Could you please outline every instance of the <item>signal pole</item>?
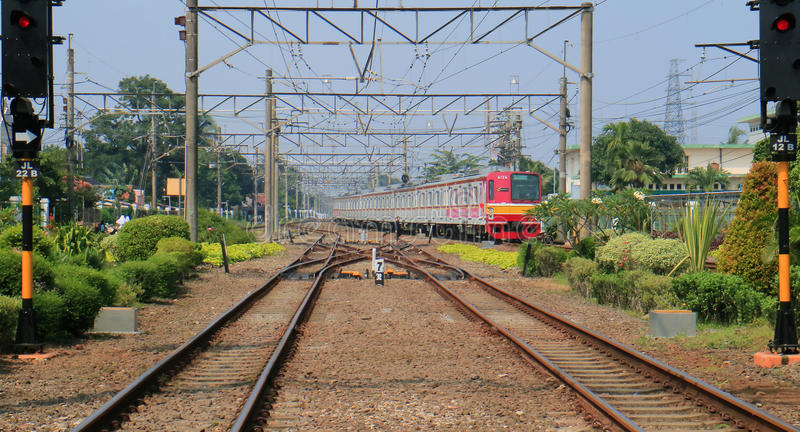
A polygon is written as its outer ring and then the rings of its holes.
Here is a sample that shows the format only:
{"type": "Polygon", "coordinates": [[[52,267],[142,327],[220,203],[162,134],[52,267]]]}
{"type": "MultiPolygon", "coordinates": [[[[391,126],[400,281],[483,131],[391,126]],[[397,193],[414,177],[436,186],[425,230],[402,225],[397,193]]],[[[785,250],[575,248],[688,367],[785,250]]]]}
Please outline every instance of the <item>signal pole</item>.
{"type": "Polygon", "coordinates": [[[155,90],[153,89],[150,100],[151,106],[151,119],[150,142],[151,166],[151,209],[157,213],[157,175],[156,140],[156,133],[155,110],[155,90]]]}
{"type": "Polygon", "coordinates": [[[265,113],[265,128],[267,132],[265,138],[265,157],[264,164],[265,176],[264,174],[265,185],[264,189],[265,197],[264,232],[266,241],[270,241],[273,236],[273,214],[276,208],[272,207],[273,201],[273,183],[274,149],[272,139],[273,133],[272,129],[273,111],[272,99],[271,98],[273,92],[272,85],[272,79],[273,71],[267,68],[265,79],[266,83],[265,100],[265,113]]]}
{"type": "Polygon", "coordinates": [[[185,83],[186,87],[185,102],[186,119],[185,158],[186,162],[185,171],[186,185],[185,208],[185,216],[190,228],[190,241],[198,242],[197,193],[197,172],[198,104],[198,21],[198,0],[186,0],[186,68],[185,83]]]}
{"type": "Polygon", "coordinates": [[[72,33],[68,39],[67,62],[67,93],[68,93],[66,105],[66,145],[68,152],[68,166],[70,174],[74,173],[76,162],[82,160],[79,150],[75,148],[75,131],[74,133],[75,121],[74,98],[75,97],[74,78],[74,51],[71,46],[72,33]]]}

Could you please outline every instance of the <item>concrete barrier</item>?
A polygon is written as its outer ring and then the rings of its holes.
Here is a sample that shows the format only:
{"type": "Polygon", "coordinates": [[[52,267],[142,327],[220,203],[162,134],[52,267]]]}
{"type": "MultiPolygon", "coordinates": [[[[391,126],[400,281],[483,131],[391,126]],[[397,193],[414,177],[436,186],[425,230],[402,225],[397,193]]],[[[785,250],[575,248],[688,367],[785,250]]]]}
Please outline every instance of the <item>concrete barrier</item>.
{"type": "Polygon", "coordinates": [[[93,329],[90,331],[93,333],[137,333],[137,308],[125,307],[102,307],[98,315],[95,320],[93,329]]]}
{"type": "Polygon", "coordinates": [[[696,336],[696,322],[697,314],[689,310],[654,310],[649,313],[650,329],[650,335],[656,337],[672,338],[680,334],[691,337],[696,336]]]}

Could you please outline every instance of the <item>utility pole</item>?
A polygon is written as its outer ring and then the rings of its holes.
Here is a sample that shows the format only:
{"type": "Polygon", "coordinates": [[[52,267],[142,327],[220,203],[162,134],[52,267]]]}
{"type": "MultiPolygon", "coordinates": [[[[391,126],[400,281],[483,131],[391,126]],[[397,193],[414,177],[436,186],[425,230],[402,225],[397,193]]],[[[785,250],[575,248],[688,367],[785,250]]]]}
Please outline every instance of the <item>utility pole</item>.
{"type": "Polygon", "coordinates": [[[559,135],[559,170],[558,193],[561,194],[566,194],[566,159],[567,137],[567,79],[565,75],[560,78],[560,112],[559,135]]]}
{"type": "Polygon", "coordinates": [[[580,199],[589,199],[592,191],[591,170],[592,111],[592,89],[593,69],[592,65],[593,37],[593,12],[594,8],[591,2],[582,3],[583,8],[581,16],[581,67],[582,73],[580,77],[581,128],[580,133],[580,199]]]}
{"type": "Polygon", "coordinates": [[[279,129],[276,114],[276,102],[274,98],[271,100],[272,106],[272,114],[273,112],[272,124],[275,129],[272,134],[271,137],[273,153],[272,188],[273,197],[272,208],[274,209],[273,214],[273,232],[276,237],[280,230],[279,221],[279,171],[278,166],[279,144],[278,146],[279,129]]]}
{"type": "Polygon", "coordinates": [[[190,241],[198,242],[197,193],[197,176],[198,172],[197,161],[198,113],[198,30],[198,0],[186,0],[186,73],[185,77],[186,87],[185,97],[186,127],[185,149],[186,159],[185,173],[186,181],[186,190],[185,207],[186,219],[190,227],[190,241]]]}
{"type": "Polygon", "coordinates": [[[296,176],[295,186],[295,217],[296,219],[299,215],[298,211],[300,207],[299,196],[299,192],[300,188],[299,183],[299,177],[296,176]]]}
{"type": "Polygon", "coordinates": [[[272,183],[274,162],[274,150],[272,141],[273,131],[272,132],[273,107],[271,98],[273,93],[272,84],[272,70],[267,68],[265,79],[266,83],[265,100],[265,108],[266,112],[265,117],[265,127],[266,131],[265,142],[264,178],[265,182],[264,190],[265,194],[264,231],[266,241],[272,240],[273,234],[273,226],[272,217],[276,208],[272,207],[273,201],[272,193],[273,193],[272,183]]]}
{"type": "Polygon", "coordinates": [[[68,167],[70,174],[73,174],[76,165],[76,161],[82,159],[78,154],[77,156],[78,151],[75,147],[75,138],[74,129],[75,125],[74,96],[75,92],[74,83],[74,51],[71,46],[71,40],[73,35],[69,34],[68,40],[67,61],[67,92],[68,94],[66,104],[66,126],[65,130],[66,138],[66,145],[68,152],[68,167]]]}
{"type": "Polygon", "coordinates": [[[157,212],[157,170],[156,145],[155,98],[155,90],[153,89],[150,100],[151,106],[151,119],[150,142],[151,166],[151,209],[157,212]]]}
{"type": "MultiPolygon", "coordinates": [[[[258,147],[255,147],[255,159],[253,168],[254,188],[253,213],[253,222],[254,226],[257,222],[257,220],[258,208],[257,210],[258,202],[258,152],[258,147]]],[[[265,216],[267,211],[265,207],[265,216]]],[[[266,186],[265,188],[265,194],[266,192],[266,186]]],[[[265,203],[266,206],[266,200],[265,203]]]]}
{"type": "Polygon", "coordinates": [[[222,203],[222,194],[221,171],[221,150],[222,146],[221,139],[221,128],[217,126],[217,150],[217,159],[216,163],[217,177],[217,190],[216,211],[218,215],[222,215],[221,201],[222,203]]]}
{"type": "Polygon", "coordinates": [[[289,218],[289,214],[288,193],[288,167],[284,165],[284,201],[285,219],[288,223],[289,218]]]}

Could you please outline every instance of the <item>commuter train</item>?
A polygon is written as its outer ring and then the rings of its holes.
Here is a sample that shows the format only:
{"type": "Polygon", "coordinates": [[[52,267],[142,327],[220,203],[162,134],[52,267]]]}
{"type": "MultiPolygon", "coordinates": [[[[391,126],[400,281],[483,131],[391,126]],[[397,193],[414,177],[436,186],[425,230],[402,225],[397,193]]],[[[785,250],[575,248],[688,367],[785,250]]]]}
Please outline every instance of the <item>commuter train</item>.
{"type": "Polygon", "coordinates": [[[540,222],[526,215],[526,211],[541,202],[541,179],[539,174],[527,172],[500,171],[475,175],[450,178],[446,180],[415,185],[406,185],[396,189],[388,189],[360,195],[338,197],[334,199],[333,219],[349,225],[391,229],[396,217],[400,218],[403,231],[409,233],[429,233],[448,238],[458,238],[465,236],[503,240],[519,240],[532,238],[540,234],[542,229],[540,222]]]}

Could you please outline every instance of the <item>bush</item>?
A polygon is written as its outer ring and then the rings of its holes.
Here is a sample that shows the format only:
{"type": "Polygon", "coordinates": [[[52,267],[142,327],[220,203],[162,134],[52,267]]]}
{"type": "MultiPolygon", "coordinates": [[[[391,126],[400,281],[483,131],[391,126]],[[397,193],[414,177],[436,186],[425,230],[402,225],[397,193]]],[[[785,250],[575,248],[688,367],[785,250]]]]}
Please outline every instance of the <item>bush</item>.
{"type": "Polygon", "coordinates": [[[156,298],[167,298],[175,295],[178,282],[181,276],[181,270],[178,258],[171,254],[159,253],[145,261],[131,261],[121,264],[117,269],[117,276],[127,283],[141,288],[142,292],[140,300],[147,301],[156,298]]]}
{"type": "Polygon", "coordinates": [[[128,283],[118,279],[118,286],[114,302],[114,306],[128,307],[133,306],[137,303],[139,299],[143,297],[144,293],[143,289],[137,285],[128,283]]]}
{"type": "Polygon", "coordinates": [[[4,296],[0,295],[0,346],[7,345],[14,341],[16,334],[16,329],[19,318],[19,312],[21,309],[21,299],[16,297],[4,296]]]}
{"type": "Polygon", "coordinates": [[[43,341],[52,339],[59,336],[63,333],[62,327],[64,323],[65,300],[62,296],[53,291],[39,291],[34,296],[33,304],[36,320],[36,329],[38,338],[43,341]]]}
{"type": "Polygon", "coordinates": [[[539,274],[544,277],[550,277],[562,270],[563,263],[567,260],[568,253],[564,249],[557,247],[547,246],[536,251],[535,258],[539,274]]]}
{"type": "Polygon", "coordinates": [[[591,297],[591,276],[598,272],[598,266],[593,260],[577,257],[567,260],[564,266],[570,289],[585,298],[591,297]]]}
{"type": "Polygon", "coordinates": [[[595,273],[590,277],[591,289],[591,294],[600,304],[609,304],[615,306],[624,307],[631,303],[630,300],[632,294],[629,280],[624,277],[622,273],[595,273]]]}
{"type": "Polygon", "coordinates": [[[676,297],[682,301],[685,307],[698,313],[698,317],[703,321],[709,321],[724,324],[736,323],[737,324],[748,323],[762,315],[765,295],[756,291],[739,276],[728,274],[704,272],[686,274],[672,280],[672,290],[676,297]]]}
{"type": "Polygon", "coordinates": [[[64,329],[74,335],[79,335],[93,326],[94,320],[99,312],[101,305],[101,295],[98,289],[90,286],[81,280],[64,278],[59,281],[58,287],[61,292],[65,302],[64,309],[64,329]]]}
{"type": "Polygon", "coordinates": [[[596,241],[594,237],[588,237],[581,240],[575,245],[573,249],[579,257],[586,258],[591,260],[595,259],[596,241]]]}
{"type": "Polygon", "coordinates": [[[71,224],[58,227],[55,233],[54,243],[57,250],[64,255],[78,255],[95,246],[94,236],[87,227],[72,222],[71,224]]]}
{"type": "Polygon", "coordinates": [[[762,259],[765,247],[773,235],[773,225],[777,215],[776,201],[777,197],[777,175],[776,164],[772,162],[760,162],[753,165],[750,172],[746,177],[734,219],[729,226],[721,246],[716,256],[718,260],[717,267],[720,272],[731,273],[739,276],[758,291],[768,294],[774,292],[773,278],[777,271],[777,259],[766,262],[762,259]]]}
{"type": "Polygon", "coordinates": [[[66,255],[61,258],[61,263],[79,266],[87,266],[98,270],[102,269],[106,259],[104,250],[92,248],[87,248],[86,250],[78,254],[66,255]]]}
{"type": "Polygon", "coordinates": [[[117,234],[104,237],[100,242],[100,248],[105,254],[107,259],[114,261],[119,260],[119,255],[117,241],[117,234]]]}
{"type": "Polygon", "coordinates": [[[198,209],[198,240],[201,242],[219,242],[223,234],[225,234],[226,244],[230,245],[237,244],[251,243],[255,241],[255,236],[236,224],[216,214],[203,209],[198,209]],[[207,230],[209,226],[213,230],[207,230]]]}
{"type": "Polygon", "coordinates": [[[665,275],[670,273],[678,264],[682,265],[676,270],[676,274],[688,267],[687,254],[685,244],[678,240],[664,239],[652,239],[638,243],[631,247],[631,252],[630,257],[633,262],[632,268],[644,270],[660,275],[665,275]]]}
{"type": "Polygon", "coordinates": [[[189,225],[184,219],[178,216],[162,215],[157,215],[134,219],[126,223],[117,234],[117,244],[116,255],[121,261],[138,260],[143,260],[148,258],[156,252],[156,246],[159,240],[163,238],[176,237],[189,238],[189,225]]]}
{"type": "Polygon", "coordinates": [[[612,271],[629,270],[633,268],[633,263],[631,259],[631,249],[637,244],[650,240],[650,236],[646,234],[637,232],[633,232],[611,238],[605,245],[596,248],[595,257],[602,269],[606,271],[612,271]]]}
{"type": "Polygon", "coordinates": [[[182,266],[187,270],[193,269],[202,263],[206,256],[205,252],[202,249],[201,245],[179,237],[171,237],[159,240],[157,244],[157,253],[177,253],[182,266]]]}
{"type": "MultiPolygon", "coordinates": [[[[55,248],[54,242],[50,238],[46,236],[44,231],[37,226],[33,226],[33,249],[36,255],[40,255],[46,257],[51,257],[55,248]]],[[[22,251],[22,225],[14,225],[3,230],[0,234],[0,248],[13,248],[22,251]]]]}
{"type": "Polygon", "coordinates": [[[55,267],[56,275],[56,286],[60,285],[60,282],[70,279],[80,280],[90,286],[96,288],[99,292],[102,306],[108,306],[112,305],[115,299],[118,286],[118,281],[113,278],[109,275],[95,269],[81,266],[62,264],[55,267]]]}
{"type": "Polygon", "coordinates": [[[647,271],[639,270],[624,272],[621,274],[627,282],[632,292],[628,304],[623,306],[645,314],[654,309],[665,309],[673,307],[678,301],[674,296],[671,289],[671,278],[666,276],[657,275],[647,271]]]}
{"type": "Polygon", "coordinates": [[[525,270],[523,276],[539,275],[538,262],[536,258],[537,251],[544,246],[541,242],[535,240],[521,243],[517,253],[516,261],[521,273],[525,270]],[[530,246],[530,253],[527,254],[527,267],[526,264],[526,253],[529,246],[530,246]]]}
{"type": "MultiPolygon", "coordinates": [[[[21,254],[7,249],[0,249],[0,295],[13,296],[19,296],[21,293],[21,269],[22,263],[21,254]]],[[[46,259],[34,254],[33,270],[34,286],[44,290],[52,288],[54,279],[52,267],[46,259]]]]}

